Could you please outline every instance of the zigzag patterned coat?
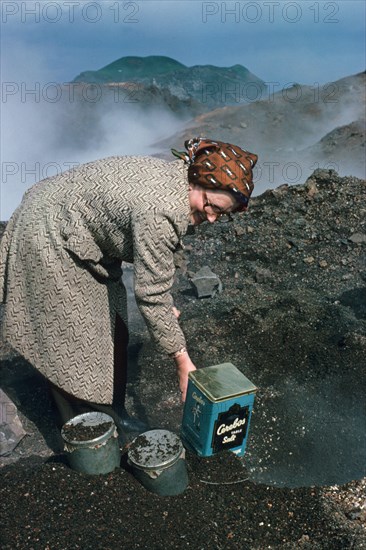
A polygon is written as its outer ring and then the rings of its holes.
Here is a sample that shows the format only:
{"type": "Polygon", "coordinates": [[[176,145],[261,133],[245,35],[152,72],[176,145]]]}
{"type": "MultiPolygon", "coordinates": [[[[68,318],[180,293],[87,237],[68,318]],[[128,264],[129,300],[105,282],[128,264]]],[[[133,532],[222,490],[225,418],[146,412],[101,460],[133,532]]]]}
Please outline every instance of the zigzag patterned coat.
{"type": "Polygon", "coordinates": [[[173,255],[188,227],[190,213],[187,171],[182,161],[169,162],[150,157],[112,157],[84,165],[35,184],[24,196],[22,202],[11,218],[1,241],[0,256],[0,301],[5,303],[3,326],[4,338],[48,379],[66,391],[82,399],[102,403],[111,403],[113,391],[113,341],[116,312],[127,324],[126,292],[121,280],[121,261],[133,262],[136,300],[153,339],[164,352],[174,353],[185,345],[184,336],[172,311],[173,302],[170,292],[175,271],[173,255]]]}

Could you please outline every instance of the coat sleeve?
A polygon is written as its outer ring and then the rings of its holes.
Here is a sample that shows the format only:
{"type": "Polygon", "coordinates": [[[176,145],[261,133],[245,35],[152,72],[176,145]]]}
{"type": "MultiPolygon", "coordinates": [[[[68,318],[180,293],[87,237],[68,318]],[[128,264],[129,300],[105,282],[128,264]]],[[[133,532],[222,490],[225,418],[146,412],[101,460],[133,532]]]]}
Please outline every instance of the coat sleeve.
{"type": "Polygon", "coordinates": [[[151,336],[159,349],[167,353],[173,353],[185,346],[185,338],[177,320],[172,311],[173,300],[170,292],[173,284],[175,270],[173,254],[180,241],[180,236],[176,227],[166,216],[149,213],[135,218],[132,223],[134,262],[134,285],[136,302],[144,318],[151,336]]]}

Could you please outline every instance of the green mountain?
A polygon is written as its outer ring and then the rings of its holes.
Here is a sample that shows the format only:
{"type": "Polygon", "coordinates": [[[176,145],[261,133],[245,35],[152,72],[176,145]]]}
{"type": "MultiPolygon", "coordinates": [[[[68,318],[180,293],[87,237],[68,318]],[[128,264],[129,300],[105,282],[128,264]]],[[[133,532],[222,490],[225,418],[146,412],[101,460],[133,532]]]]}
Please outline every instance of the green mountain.
{"type": "Polygon", "coordinates": [[[82,82],[105,83],[131,81],[140,81],[153,79],[156,75],[164,75],[188,68],[186,66],[171,58],[163,56],[153,56],[143,57],[130,56],[123,57],[107,65],[99,70],[82,72],[79,76],[74,79],[74,82],[82,82]]]}
{"type": "Polygon", "coordinates": [[[265,82],[249,71],[246,67],[237,64],[231,67],[219,67],[212,65],[199,65],[188,67],[173,59],[165,56],[156,56],[140,57],[130,56],[121,58],[96,71],[85,71],[78,75],[73,82],[78,83],[91,83],[111,86],[130,83],[139,84],[140,91],[166,95],[179,101],[189,101],[200,105],[199,111],[203,112],[222,105],[245,103],[260,98],[261,93],[267,88],[265,82]]]}

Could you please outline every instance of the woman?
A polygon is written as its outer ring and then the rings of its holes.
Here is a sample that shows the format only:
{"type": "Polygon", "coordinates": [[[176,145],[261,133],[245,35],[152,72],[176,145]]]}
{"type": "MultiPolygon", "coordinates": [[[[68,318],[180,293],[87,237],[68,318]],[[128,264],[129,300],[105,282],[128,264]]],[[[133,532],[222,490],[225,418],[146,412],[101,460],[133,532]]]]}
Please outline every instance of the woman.
{"type": "Polygon", "coordinates": [[[251,171],[258,157],[235,146],[205,139],[195,138],[185,142],[186,152],[172,151],[180,160],[168,162],[152,157],[113,157],[89,163],[36,184],[24,196],[22,202],[11,218],[1,241],[0,300],[5,303],[3,330],[5,339],[49,380],[64,422],[84,408],[102,410],[113,415],[122,438],[142,431],[147,428],[136,419],[129,417],[124,407],[127,339],[126,291],[121,280],[121,261],[134,262],[134,289],[137,303],[155,343],[175,361],[183,402],[186,394],[189,372],[196,369],[189,356],[170,292],[175,271],[173,257],[190,223],[197,225],[205,221],[215,222],[222,214],[246,210],[253,187],[251,171]]]}

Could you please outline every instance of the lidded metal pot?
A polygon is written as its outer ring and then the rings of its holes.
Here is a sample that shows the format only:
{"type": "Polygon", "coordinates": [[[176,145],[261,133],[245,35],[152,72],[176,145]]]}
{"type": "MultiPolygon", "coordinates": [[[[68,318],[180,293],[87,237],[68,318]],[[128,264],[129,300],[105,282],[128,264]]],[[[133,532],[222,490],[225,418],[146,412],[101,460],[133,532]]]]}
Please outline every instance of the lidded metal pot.
{"type": "Polygon", "coordinates": [[[64,443],[64,449],[67,453],[68,461],[72,469],[83,473],[95,475],[109,473],[120,466],[121,455],[118,440],[118,436],[116,426],[113,420],[109,415],[99,412],[88,412],[77,416],[68,421],[62,428],[61,433],[64,443]],[[95,431],[98,435],[93,438],[78,437],[77,432],[77,428],[85,429],[86,434],[89,430],[91,435],[95,431]]]}
{"type": "Polygon", "coordinates": [[[166,430],[157,429],[146,432],[134,439],[128,451],[128,461],[133,471],[134,475],[146,489],[161,496],[171,496],[180,494],[185,490],[188,484],[188,477],[185,459],[185,451],[182,443],[179,437],[175,434],[166,430]]]}

